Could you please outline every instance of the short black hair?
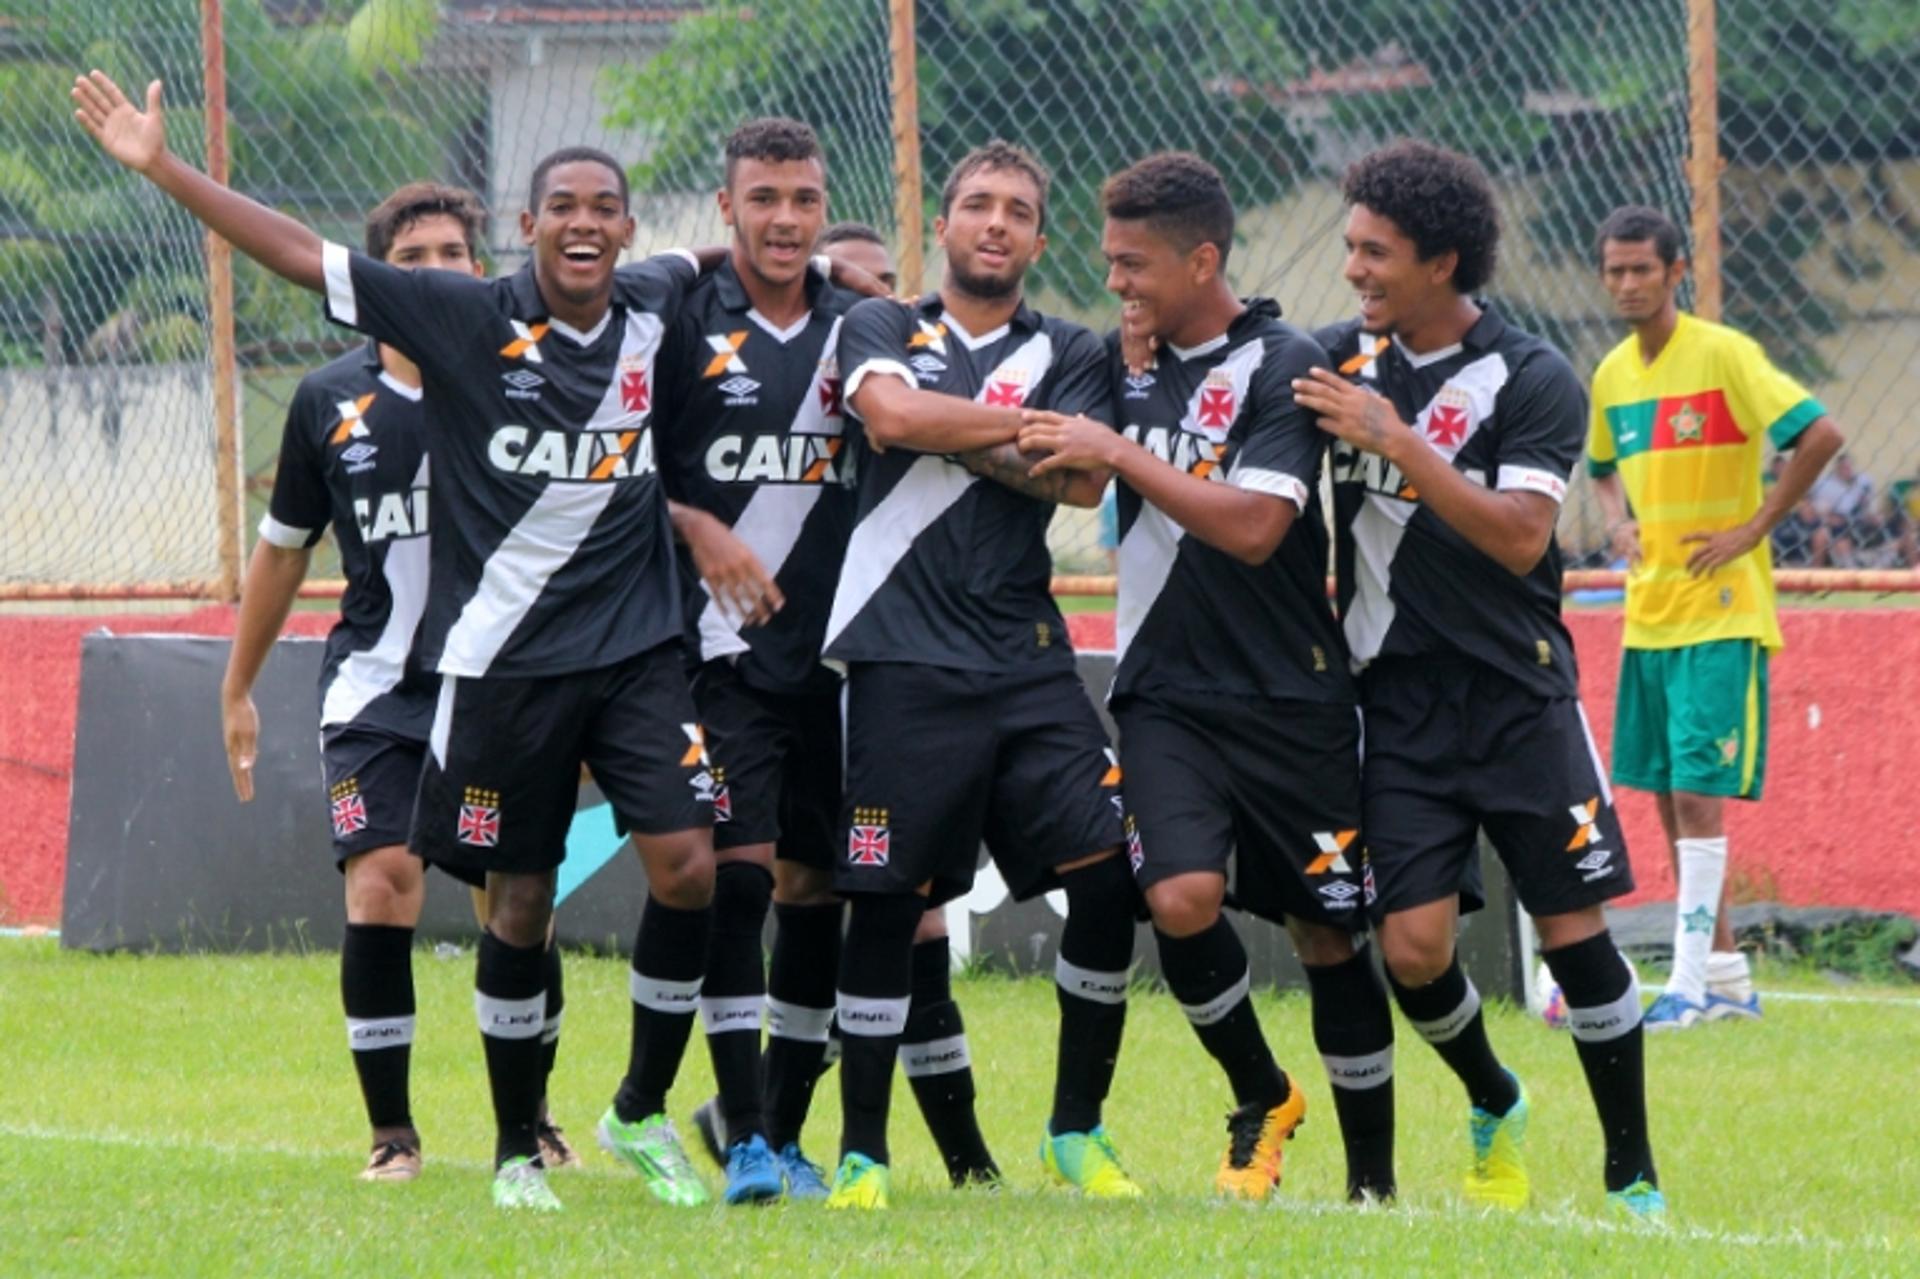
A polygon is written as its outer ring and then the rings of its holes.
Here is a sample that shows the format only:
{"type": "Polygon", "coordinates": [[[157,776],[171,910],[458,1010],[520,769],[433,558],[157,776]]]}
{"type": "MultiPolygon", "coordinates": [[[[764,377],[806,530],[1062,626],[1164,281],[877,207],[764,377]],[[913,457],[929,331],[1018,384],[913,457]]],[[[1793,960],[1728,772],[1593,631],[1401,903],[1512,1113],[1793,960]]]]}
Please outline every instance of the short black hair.
{"type": "Polygon", "coordinates": [[[1626,205],[1615,209],[1603,220],[1596,234],[1594,248],[1596,261],[1603,263],[1606,242],[1641,243],[1651,241],[1664,266],[1670,267],[1679,260],[1683,247],[1683,237],[1677,225],[1663,212],[1644,205],[1626,205]]]}
{"type": "Polygon", "coordinates": [[[952,203],[962,182],[974,173],[982,171],[1011,170],[1024,174],[1036,185],[1039,197],[1038,225],[1041,230],[1045,228],[1050,181],[1049,172],[1031,152],[1007,140],[997,138],[967,152],[955,165],[942,188],[941,210],[943,218],[950,215],[952,203]]]}
{"type": "Polygon", "coordinates": [[[550,153],[536,164],[531,180],[527,208],[531,212],[537,212],[545,194],[546,181],[551,171],[558,166],[579,162],[590,162],[598,164],[610,170],[616,176],[622,207],[630,207],[630,193],[626,170],[612,155],[600,149],[586,146],[567,146],[550,153]]]}
{"type": "Polygon", "coordinates": [[[1348,168],[1341,183],[1344,200],[1390,220],[1412,241],[1423,262],[1450,251],[1458,255],[1451,284],[1461,294],[1475,293],[1492,278],[1497,261],[1501,224],[1491,182],[1481,164],[1464,154],[1423,141],[1402,140],[1368,154],[1348,168]]]}
{"type": "Polygon", "coordinates": [[[815,131],[804,122],[784,117],[763,117],[750,120],[738,127],[728,138],[724,147],[724,182],[731,187],[738,160],[751,159],[777,163],[784,162],[814,160],[819,163],[824,177],[825,167],[824,155],[815,131]]]}
{"type": "Polygon", "coordinates": [[[1217,247],[1223,267],[1234,239],[1235,212],[1223,178],[1216,168],[1193,153],[1169,151],[1151,155],[1107,179],[1100,194],[1107,218],[1124,221],[1146,221],[1152,230],[1186,253],[1206,242],[1217,247]]]}
{"type": "Polygon", "coordinates": [[[885,248],[889,247],[881,232],[867,223],[851,220],[845,220],[828,225],[819,235],[817,246],[822,249],[833,244],[852,241],[867,242],[885,248]]]}
{"type": "Polygon", "coordinates": [[[474,193],[467,189],[429,182],[417,182],[403,185],[367,214],[364,235],[365,250],[369,257],[384,261],[398,236],[423,218],[442,215],[452,217],[459,223],[470,256],[477,257],[486,219],[485,207],[474,193]]]}

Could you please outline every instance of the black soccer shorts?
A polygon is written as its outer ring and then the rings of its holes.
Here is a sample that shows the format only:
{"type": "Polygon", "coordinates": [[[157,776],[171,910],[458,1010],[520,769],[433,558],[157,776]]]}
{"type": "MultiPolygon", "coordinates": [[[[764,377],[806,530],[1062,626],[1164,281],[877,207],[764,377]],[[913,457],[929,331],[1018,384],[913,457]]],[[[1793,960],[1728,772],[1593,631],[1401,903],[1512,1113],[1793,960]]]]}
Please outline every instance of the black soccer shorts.
{"type": "Polygon", "coordinates": [[[842,892],[908,893],[931,881],[933,906],[963,894],[971,887],[983,840],[1016,901],[1058,887],[1057,867],[1121,844],[1120,770],[1085,689],[1072,668],[1010,673],[988,673],[895,663],[860,663],[851,667],[847,687],[845,841],[836,867],[835,888],[842,892]]]}
{"type": "Polygon", "coordinates": [[[1521,903],[1535,917],[1571,912],[1626,894],[1634,888],[1629,859],[1606,774],[1577,698],[1543,698],[1479,662],[1424,659],[1378,661],[1364,674],[1362,703],[1365,710],[1364,823],[1375,892],[1370,908],[1375,919],[1459,893],[1463,911],[1481,906],[1476,835],[1482,827],[1510,875],[1521,903]]]}
{"type": "Polygon", "coordinates": [[[720,850],[773,842],[779,858],[831,871],[840,846],[842,730],[839,692],[778,693],[753,687],[741,678],[732,662],[720,659],[703,664],[693,675],[692,693],[712,756],[725,760],[726,816],[715,823],[715,844],[720,850]]]}
{"type": "Polygon", "coordinates": [[[627,829],[647,836],[713,825],[716,800],[724,801],[725,773],[709,754],[687,685],[680,641],[676,639],[606,668],[583,672],[528,678],[443,677],[413,824],[412,847],[434,864],[488,871],[532,874],[556,868],[564,858],[567,833],[574,815],[583,762],[627,829]]]}
{"type": "Polygon", "coordinates": [[[1233,906],[1279,923],[1287,916],[1334,927],[1364,930],[1359,713],[1354,705],[1217,696],[1147,694],[1117,700],[1112,708],[1120,736],[1128,826],[1128,854],[1141,890],[1181,873],[1210,872],[1226,875],[1233,906]]]}

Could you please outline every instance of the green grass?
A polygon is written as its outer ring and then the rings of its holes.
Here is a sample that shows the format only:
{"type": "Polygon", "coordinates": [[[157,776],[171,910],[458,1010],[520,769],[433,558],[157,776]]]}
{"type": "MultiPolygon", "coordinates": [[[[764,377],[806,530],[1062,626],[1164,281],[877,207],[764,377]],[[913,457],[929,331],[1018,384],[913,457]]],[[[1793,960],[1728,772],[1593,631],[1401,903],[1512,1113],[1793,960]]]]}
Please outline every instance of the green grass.
{"type": "MultiPolygon", "coordinates": [[[[1764,1024],[1709,1028],[1649,1044],[1655,1136],[1677,1229],[1657,1239],[1618,1228],[1601,1213],[1598,1134],[1568,1039],[1505,1007],[1491,1009],[1493,1037],[1535,1097],[1531,1154],[1538,1206],[1515,1218],[1478,1217],[1456,1195],[1465,1105],[1438,1061],[1402,1028],[1399,1070],[1401,1208],[1362,1214],[1342,1207],[1339,1139],[1300,997],[1262,997],[1261,1012],[1278,1053],[1308,1087],[1311,1119],[1289,1150],[1284,1198],[1265,1210],[1217,1205],[1206,1198],[1228,1101],[1221,1080],[1164,992],[1137,994],[1108,1123],[1149,1198],[1139,1205],[1088,1205],[1041,1186],[1033,1151],[1048,1101],[1055,1024],[1049,984],[978,976],[958,982],[980,1078],[983,1122],[1013,1185],[997,1197],[948,1192],[904,1084],[896,1095],[896,1210],[884,1216],[830,1216],[809,1205],[676,1212],[643,1199],[637,1183],[592,1149],[585,1169],[553,1178],[567,1212],[553,1219],[502,1218],[487,1206],[488,1105],[471,1010],[471,958],[417,958],[421,1036],[415,1047],[415,1115],[426,1137],[427,1175],[409,1186],[368,1186],[354,1180],[365,1142],[340,1019],[334,956],[175,958],[66,955],[48,941],[0,941],[0,1274],[541,1273],[1042,1275],[1270,1273],[1655,1274],[1910,1274],[1920,1239],[1912,1192],[1920,1180],[1920,1117],[1910,1087],[1920,1014],[1910,988],[1879,1004],[1775,1001],[1764,1024]]],[[[625,1057],[626,967],[614,960],[570,956],[568,1028],[552,1090],[555,1113],[584,1148],[625,1057]]],[[[682,1116],[711,1086],[697,1039],[671,1107],[682,1116]]],[[[808,1141],[818,1155],[835,1149],[834,1076],[827,1079],[808,1141]]]]}

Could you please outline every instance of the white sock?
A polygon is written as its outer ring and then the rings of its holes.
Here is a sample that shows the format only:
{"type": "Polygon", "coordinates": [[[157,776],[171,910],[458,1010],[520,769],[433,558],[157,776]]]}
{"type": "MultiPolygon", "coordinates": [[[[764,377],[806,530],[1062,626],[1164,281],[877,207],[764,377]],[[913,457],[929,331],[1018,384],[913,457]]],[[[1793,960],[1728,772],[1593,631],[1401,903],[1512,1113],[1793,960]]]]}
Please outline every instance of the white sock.
{"type": "Polygon", "coordinates": [[[1744,952],[1736,950],[1729,952],[1714,951],[1709,954],[1706,967],[1706,979],[1709,986],[1744,988],[1751,984],[1751,970],[1748,958],[1744,952]]]}
{"type": "Polygon", "coordinates": [[[1673,971],[1667,989],[1695,1003],[1704,1003],[1707,968],[1728,858],[1726,836],[1710,838],[1683,838],[1676,841],[1679,864],[1679,880],[1676,904],[1673,971]]]}

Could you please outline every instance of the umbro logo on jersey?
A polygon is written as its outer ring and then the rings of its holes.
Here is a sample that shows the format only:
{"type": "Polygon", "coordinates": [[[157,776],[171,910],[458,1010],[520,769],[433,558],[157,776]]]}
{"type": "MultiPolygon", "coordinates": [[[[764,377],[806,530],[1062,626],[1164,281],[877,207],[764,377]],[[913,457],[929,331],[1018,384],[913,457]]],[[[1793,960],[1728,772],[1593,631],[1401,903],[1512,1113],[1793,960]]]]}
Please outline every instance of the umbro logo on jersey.
{"type": "Polygon", "coordinates": [[[841,479],[834,464],[845,442],[839,437],[768,434],[750,435],[722,435],[711,442],[706,455],[707,474],[720,483],[797,484],[838,483],[841,479]]]}
{"type": "Polygon", "coordinates": [[[937,379],[939,375],[947,371],[948,366],[945,361],[934,355],[924,352],[909,358],[909,363],[922,381],[932,381],[937,379]]]}
{"type": "Polygon", "coordinates": [[[560,480],[602,482],[649,474],[655,469],[652,436],[649,430],[578,432],[533,429],[512,424],[497,429],[488,444],[488,458],[495,467],[508,473],[560,480]]]}
{"type": "Polygon", "coordinates": [[[1129,399],[1144,399],[1149,398],[1150,388],[1156,384],[1156,376],[1151,373],[1129,374],[1124,380],[1127,389],[1122,398],[1129,399]]]}
{"type": "Polygon", "coordinates": [[[538,400],[540,396],[538,388],[546,384],[546,379],[541,375],[530,370],[522,368],[509,371],[501,375],[501,381],[507,385],[504,394],[507,399],[538,400]]]}
{"type": "Polygon", "coordinates": [[[757,392],[762,385],[757,381],[744,375],[736,375],[719,383],[717,388],[726,393],[727,399],[723,402],[729,406],[745,406],[757,404],[757,392]]]}
{"type": "Polygon", "coordinates": [[[714,353],[703,371],[703,378],[719,377],[723,373],[742,374],[747,372],[747,365],[738,353],[748,337],[748,332],[743,330],[723,335],[707,335],[705,340],[714,353]]]}
{"type": "Polygon", "coordinates": [[[520,320],[509,320],[510,325],[516,337],[502,348],[499,353],[504,358],[523,360],[528,363],[538,364],[542,362],[542,356],[538,345],[551,327],[545,321],[531,326],[520,320]]]}
{"type": "Polygon", "coordinates": [[[373,469],[375,464],[374,459],[378,451],[377,446],[360,440],[341,452],[340,457],[346,464],[347,474],[358,474],[373,469]]]}

